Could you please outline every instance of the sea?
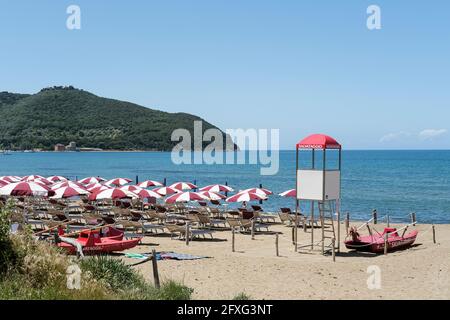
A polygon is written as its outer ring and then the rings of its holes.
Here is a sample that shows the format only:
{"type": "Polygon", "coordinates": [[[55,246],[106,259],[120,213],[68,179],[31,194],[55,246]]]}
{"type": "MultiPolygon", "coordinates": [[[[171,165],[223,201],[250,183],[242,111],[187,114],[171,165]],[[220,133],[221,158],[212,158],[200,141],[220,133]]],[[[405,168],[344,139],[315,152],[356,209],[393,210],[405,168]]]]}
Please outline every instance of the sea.
{"type": "MultiPolygon", "coordinates": [[[[295,187],[296,151],[279,151],[279,172],[274,175],[261,175],[261,164],[174,164],[169,152],[38,152],[32,153],[14,152],[9,155],[0,155],[0,176],[9,175],[21,176],[34,174],[44,176],[61,175],[73,180],[91,176],[99,176],[109,179],[117,177],[123,177],[141,181],[148,180],[166,181],[168,185],[180,181],[192,182],[200,186],[219,183],[228,185],[237,190],[262,186],[271,190],[274,194],[262,205],[265,211],[276,212],[282,207],[295,207],[295,199],[279,197],[279,193],[295,187]]],[[[450,223],[450,151],[369,151],[343,150],[342,155],[342,191],[341,212],[350,214],[351,219],[364,221],[370,219],[372,210],[376,209],[379,217],[389,215],[391,222],[409,222],[411,213],[415,212],[419,223],[450,223]]]]}

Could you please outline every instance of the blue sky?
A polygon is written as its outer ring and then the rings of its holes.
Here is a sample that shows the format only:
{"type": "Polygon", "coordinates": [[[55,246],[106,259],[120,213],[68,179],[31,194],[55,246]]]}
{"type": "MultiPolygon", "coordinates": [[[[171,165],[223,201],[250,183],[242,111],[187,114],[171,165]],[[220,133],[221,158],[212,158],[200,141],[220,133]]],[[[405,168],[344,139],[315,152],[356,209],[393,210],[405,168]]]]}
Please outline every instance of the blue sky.
{"type": "Polygon", "coordinates": [[[450,58],[450,1],[318,0],[314,1],[216,0],[127,1],[47,0],[0,0],[0,91],[33,93],[44,87],[55,85],[73,85],[99,95],[120,99],[171,112],[183,111],[198,115],[221,128],[279,128],[281,148],[292,148],[298,140],[310,133],[323,132],[335,136],[347,149],[450,149],[450,58]],[[382,30],[369,31],[366,26],[367,8],[372,3],[381,7],[382,30]],[[66,8],[72,4],[80,5],[82,29],[70,31],[66,27],[66,8]]]}

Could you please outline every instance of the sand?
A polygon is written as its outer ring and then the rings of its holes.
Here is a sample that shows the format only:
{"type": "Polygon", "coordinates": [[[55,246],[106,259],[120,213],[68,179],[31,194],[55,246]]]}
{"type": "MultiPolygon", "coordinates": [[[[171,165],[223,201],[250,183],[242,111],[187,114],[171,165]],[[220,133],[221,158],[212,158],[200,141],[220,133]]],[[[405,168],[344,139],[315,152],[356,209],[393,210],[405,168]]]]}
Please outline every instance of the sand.
{"type": "MultiPolygon", "coordinates": [[[[236,234],[236,253],[231,251],[231,231],[217,231],[214,235],[218,240],[210,240],[192,241],[188,247],[183,240],[172,240],[168,235],[144,237],[143,244],[127,252],[144,253],[150,252],[154,248],[158,251],[169,251],[212,257],[193,261],[179,261],[171,260],[157,261],[161,279],[172,279],[177,280],[194,289],[193,299],[231,299],[239,293],[245,293],[253,299],[450,299],[450,225],[436,225],[437,244],[433,244],[431,225],[416,225],[419,232],[416,244],[409,249],[390,253],[386,255],[361,254],[349,252],[343,244],[334,264],[330,256],[323,256],[320,251],[312,252],[306,249],[295,252],[291,240],[291,228],[281,225],[272,225],[269,230],[279,232],[279,257],[276,256],[275,243],[275,234],[257,234],[254,241],[249,234],[236,234]],[[380,288],[369,287],[367,283],[375,284],[373,270],[380,269],[380,288]]],[[[151,262],[135,266],[149,281],[153,281],[151,262]]],[[[308,243],[311,235],[299,229],[299,243],[308,243]]],[[[127,263],[132,264],[140,260],[124,258],[127,263]]],[[[376,225],[377,230],[383,230],[383,225],[376,225]]],[[[320,236],[320,230],[315,233],[320,236]]]]}

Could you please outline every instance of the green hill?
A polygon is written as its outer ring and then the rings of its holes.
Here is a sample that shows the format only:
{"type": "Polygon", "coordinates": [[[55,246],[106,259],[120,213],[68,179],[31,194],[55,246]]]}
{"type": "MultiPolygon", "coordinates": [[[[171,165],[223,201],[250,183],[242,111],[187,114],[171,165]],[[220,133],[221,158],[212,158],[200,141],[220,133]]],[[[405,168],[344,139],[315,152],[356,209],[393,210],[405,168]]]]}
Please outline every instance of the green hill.
{"type": "Polygon", "coordinates": [[[99,97],[91,93],[71,87],[54,87],[44,89],[33,95],[17,94],[6,92],[0,92],[0,149],[24,150],[38,148],[46,150],[53,150],[55,144],[61,143],[67,145],[72,141],[76,142],[78,147],[93,148],[101,148],[107,150],[156,150],[163,151],[170,150],[177,143],[171,141],[171,133],[178,128],[183,128],[189,130],[193,136],[194,121],[203,120],[203,131],[214,126],[198,117],[187,113],[170,113],[154,110],[131,103],[99,97]]]}

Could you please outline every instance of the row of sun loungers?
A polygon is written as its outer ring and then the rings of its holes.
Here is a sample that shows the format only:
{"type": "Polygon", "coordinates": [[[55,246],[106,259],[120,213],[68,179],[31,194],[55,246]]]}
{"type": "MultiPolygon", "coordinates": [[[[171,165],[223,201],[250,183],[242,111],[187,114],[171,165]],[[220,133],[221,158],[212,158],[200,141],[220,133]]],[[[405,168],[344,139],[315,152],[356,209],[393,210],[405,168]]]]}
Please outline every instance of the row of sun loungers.
{"type": "MultiPolygon", "coordinates": [[[[18,203],[15,208],[16,216],[22,216],[25,221],[34,231],[45,231],[61,224],[68,233],[79,231],[84,229],[112,225],[125,232],[125,236],[130,238],[145,235],[156,235],[164,233],[170,234],[171,238],[185,239],[187,230],[189,239],[200,238],[214,238],[213,234],[218,231],[232,229],[237,232],[248,233],[253,226],[255,232],[268,232],[271,224],[276,222],[277,215],[264,213],[260,206],[253,206],[251,211],[246,208],[226,211],[217,207],[202,204],[196,208],[188,207],[183,204],[169,205],[151,205],[141,206],[117,207],[110,203],[97,204],[95,205],[79,201],[78,203],[66,203],[55,201],[40,201],[32,203],[18,203]],[[186,224],[190,225],[187,229],[186,224]]],[[[291,226],[295,224],[295,215],[287,209],[282,208],[278,215],[282,223],[291,226]]],[[[309,220],[302,215],[299,215],[299,226],[303,224],[309,224],[309,220]]]]}

